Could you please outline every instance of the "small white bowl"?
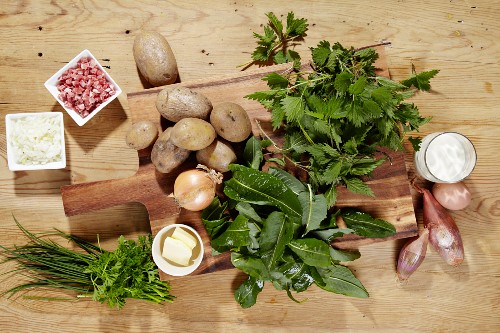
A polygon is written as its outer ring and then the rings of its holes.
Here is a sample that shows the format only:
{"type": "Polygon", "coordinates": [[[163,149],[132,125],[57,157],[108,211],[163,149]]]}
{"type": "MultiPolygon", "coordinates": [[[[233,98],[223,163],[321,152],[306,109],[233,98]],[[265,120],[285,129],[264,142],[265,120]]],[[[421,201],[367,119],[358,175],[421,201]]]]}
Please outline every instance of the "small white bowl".
{"type": "MultiPolygon", "coordinates": [[[[5,118],[6,126],[6,136],[7,150],[8,166],[11,171],[30,170],[61,169],[66,168],[66,155],[65,146],[64,127],[63,112],[38,112],[36,113],[27,113],[7,114],[5,118]],[[53,138],[59,142],[61,149],[60,159],[43,164],[23,164],[17,162],[18,151],[13,142],[14,128],[14,122],[19,119],[27,117],[32,117],[36,122],[36,118],[45,117],[52,117],[56,118],[57,125],[59,128],[60,136],[53,138]]],[[[28,136],[30,132],[23,132],[28,136]]]]}
{"type": "Polygon", "coordinates": [[[154,261],[160,270],[169,275],[176,276],[184,276],[192,273],[198,268],[202,261],[204,254],[203,242],[198,232],[191,227],[183,224],[172,224],[161,229],[154,238],[152,246],[152,255],[154,261]],[[166,237],[171,235],[176,227],[180,227],[189,232],[197,238],[197,244],[193,251],[196,256],[193,260],[192,265],[184,267],[169,263],[162,255],[163,245],[166,237]]]}
{"type": "Polygon", "coordinates": [[[72,118],[79,126],[83,126],[87,122],[112,101],[120,95],[122,91],[116,83],[101,65],[98,61],[91,53],[89,50],[85,49],[57,72],[50,78],[44,83],[45,86],[53,96],[72,118]],[[61,76],[64,72],[71,68],[75,68],[79,60],[84,57],[92,58],[96,63],[99,69],[103,71],[105,75],[107,80],[114,86],[115,90],[115,94],[111,96],[88,115],[84,118],[74,110],[65,106],[63,101],[59,97],[59,92],[57,88],[58,83],[61,76]]]}

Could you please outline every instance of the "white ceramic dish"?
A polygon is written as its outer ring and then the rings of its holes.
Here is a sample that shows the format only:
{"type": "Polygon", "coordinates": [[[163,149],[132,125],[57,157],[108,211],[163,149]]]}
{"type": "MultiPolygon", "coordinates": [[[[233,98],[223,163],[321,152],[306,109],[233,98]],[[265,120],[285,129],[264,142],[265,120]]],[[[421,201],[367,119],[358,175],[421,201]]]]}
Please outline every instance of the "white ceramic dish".
{"type": "Polygon", "coordinates": [[[82,126],[95,116],[99,112],[105,107],[112,101],[120,95],[122,91],[116,83],[101,65],[97,59],[92,55],[88,49],[84,50],[63,67],[44,83],[45,86],[53,96],[79,126],[82,126]],[[82,116],[72,109],[65,106],[63,101],[59,97],[59,92],[57,88],[58,81],[62,74],[69,69],[76,67],[79,60],[84,57],[93,58],[97,65],[105,74],[107,80],[114,86],[115,90],[115,94],[111,96],[88,115],[86,117],[82,117],[82,116]]]}
{"type": "Polygon", "coordinates": [[[154,238],[152,246],[152,255],[154,261],[160,270],[169,275],[176,276],[184,276],[190,274],[198,268],[202,261],[204,254],[203,242],[200,235],[192,227],[182,224],[172,224],[161,229],[154,238]],[[184,267],[173,264],[169,262],[162,256],[163,244],[166,237],[171,235],[176,227],[180,227],[189,232],[196,237],[198,243],[197,244],[193,251],[194,259],[193,257],[193,262],[190,266],[184,267]]]}
{"type": "MultiPolygon", "coordinates": [[[[7,150],[8,166],[11,171],[30,170],[61,169],[66,168],[66,155],[65,146],[64,127],[63,112],[38,112],[36,113],[27,113],[7,114],[5,118],[6,126],[6,134],[7,150]],[[56,161],[49,162],[44,164],[26,164],[18,163],[17,158],[18,154],[18,150],[13,142],[14,122],[19,119],[32,116],[35,121],[37,117],[44,117],[42,116],[55,117],[59,128],[60,135],[53,139],[59,141],[61,149],[60,158],[56,161]]],[[[26,135],[30,135],[30,133],[26,133],[26,135]]]]}

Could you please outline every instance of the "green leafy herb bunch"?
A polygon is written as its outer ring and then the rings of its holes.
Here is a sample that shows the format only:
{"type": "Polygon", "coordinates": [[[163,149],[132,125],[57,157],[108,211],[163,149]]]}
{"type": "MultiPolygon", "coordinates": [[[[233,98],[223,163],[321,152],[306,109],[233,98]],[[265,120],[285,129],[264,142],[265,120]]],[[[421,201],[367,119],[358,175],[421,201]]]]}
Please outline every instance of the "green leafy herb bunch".
{"type": "MultiPolygon", "coordinates": [[[[363,176],[370,176],[373,171],[384,162],[384,158],[376,158],[375,153],[383,147],[393,150],[403,150],[403,140],[408,132],[417,130],[431,119],[421,116],[416,105],[407,101],[419,90],[430,90],[429,80],[437,74],[438,70],[416,73],[400,83],[377,75],[375,63],[379,56],[373,48],[347,48],[338,43],[333,43],[323,40],[310,49],[311,61],[303,65],[299,54],[288,51],[275,54],[274,63],[292,62],[290,70],[285,73],[272,73],[263,78],[267,83],[269,90],[252,93],[245,97],[258,101],[271,112],[273,129],[283,128],[285,132],[285,143],[280,152],[297,166],[307,170],[313,190],[324,193],[330,207],[335,204],[337,197],[336,186],[343,185],[353,192],[373,196],[373,192],[363,180],[363,176]]],[[[293,13],[289,13],[285,29],[273,13],[268,13],[269,23],[264,29],[265,35],[255,34],[259,45],[252,55],[253,59],[261,60],[273,50],[272,45],[266,46],[265,41],[277,40],[277,36],[286,36],[288,31],[296,31],[288,27],[300,26],[299,34],[304,34],[307,29],[307,19],[295,19],[293,13]]],[[[418,150],[419,140],[412,140],[418,150]]]]}

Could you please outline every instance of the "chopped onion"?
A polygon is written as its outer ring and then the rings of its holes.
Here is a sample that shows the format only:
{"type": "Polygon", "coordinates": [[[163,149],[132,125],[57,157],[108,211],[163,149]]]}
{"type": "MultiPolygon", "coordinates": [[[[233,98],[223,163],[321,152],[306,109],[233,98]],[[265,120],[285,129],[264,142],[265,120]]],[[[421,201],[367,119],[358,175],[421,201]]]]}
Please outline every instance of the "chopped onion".
{"type": "Polygon", "coordinates": [[[13,149],[16,163],[24,165],[44,165],[53,162],[61,161],[63,148],[61,142],[61,128],[59,118],[49,115],[31,115],[26,117],[15,118],[11,120],[10,142],[13,149]]]}

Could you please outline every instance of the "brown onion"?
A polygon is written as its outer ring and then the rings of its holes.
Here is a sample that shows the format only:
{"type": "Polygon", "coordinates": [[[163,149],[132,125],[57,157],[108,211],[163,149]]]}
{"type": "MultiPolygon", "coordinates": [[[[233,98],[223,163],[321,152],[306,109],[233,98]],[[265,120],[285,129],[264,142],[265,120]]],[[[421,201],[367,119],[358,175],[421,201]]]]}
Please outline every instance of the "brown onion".
{"type": "Polygon", "coordinates": [[[458,228],[452,217],[444,207],[439,204],[430,192],[429,190],[421,188],[414,184],[413,184],[417,191],[423,194],[423,219],[424,225],[429,231],[429,242],[435,250],[449,265],[456,266],[460,265],[464,259],[464,251],[462,239],[458,228]]]}
{"type": "Polygon", "coordinates": [[[404,281],[408,279],[417,269],[421,264],[425,258],[426,253],[428,244],[429,234],[428,229],[424,229],[419,235],[408,240],[400,251],[397,266],[397,274],[400,281],[404,281]]]}
{"type": "Polygon", "coordinates": [[[222,174],[216,172],[201,165],[198,165],[198,169],[187,170],[178,175],[174,183],[174,190],[173,194],[175,199],[179,206],[191,211],[200,211],[209,206],[215,196],[216,185],[222,182],[222,174]]]}

